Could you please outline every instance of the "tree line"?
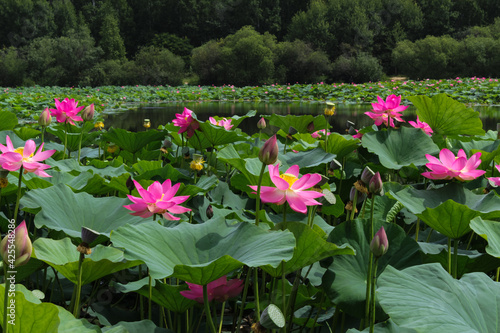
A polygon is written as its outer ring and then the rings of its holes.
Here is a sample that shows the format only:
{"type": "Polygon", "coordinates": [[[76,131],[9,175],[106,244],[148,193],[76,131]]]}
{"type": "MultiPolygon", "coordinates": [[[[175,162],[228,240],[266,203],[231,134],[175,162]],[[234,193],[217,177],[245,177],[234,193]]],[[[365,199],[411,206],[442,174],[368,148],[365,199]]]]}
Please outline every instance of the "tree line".
{"type": "Polygon", "coordinates": [[[355,82],[379,80],[386,75],[405,75],[415,78],[433,78],[468,75],[500,76],[499,61],[495,60],[500,49],[499,34],[500,1],[494,0],[195,0],[1,0],[0,8],[0,86],[34,85],[93,85],[164,84],[177,85],[186,81],[193,84],[217,84],[256,85],[275,82],[288,83],[332,82],[336,81],[355,82]]]}

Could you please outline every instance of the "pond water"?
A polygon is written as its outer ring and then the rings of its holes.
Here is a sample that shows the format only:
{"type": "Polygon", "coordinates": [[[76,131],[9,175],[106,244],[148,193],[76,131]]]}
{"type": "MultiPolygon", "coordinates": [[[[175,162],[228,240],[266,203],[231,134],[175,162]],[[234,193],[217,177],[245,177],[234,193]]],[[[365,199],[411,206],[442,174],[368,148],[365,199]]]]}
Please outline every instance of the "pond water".
{"type": "MultiPolygon", "coordinates": [[[[111,126],[132,131],[143,131],[143,119],[150,119],[152,128],[156,128],[160,125],[164,125],[172,121],[177,113],[182,113],[184,106],[195,112],[199,121],[206,121],[211,116],[231,117],[235,115],[241,116],[252,110],[257,110],[257,116],[244,120],[238,127],[250,135],[258,131],[256,125],[261,115],[276,114],[281,115],[301,115],[310,114],[314,116],[323,114],[326,104],[318,102],[190,102],[184,103],[142,104],[127,105],[124,109],[105,111],[103,115],[106,128],[111,126]]],[[[334,131],[341,133],[345,132],[347,120],[355,123],[355,128],[359,129],[373,124],[372,120],[363,113],[371,110],[371,104],[336,104],[335,115],[330,118],[330,122],[334,131]]],[[[469,106],[479,112],[485,130],[496,130],[500,119],[500,106],[469,106]]],[[[416,119],[415,108],[411,105],[403,114],[406,121],[416,119]]]]}

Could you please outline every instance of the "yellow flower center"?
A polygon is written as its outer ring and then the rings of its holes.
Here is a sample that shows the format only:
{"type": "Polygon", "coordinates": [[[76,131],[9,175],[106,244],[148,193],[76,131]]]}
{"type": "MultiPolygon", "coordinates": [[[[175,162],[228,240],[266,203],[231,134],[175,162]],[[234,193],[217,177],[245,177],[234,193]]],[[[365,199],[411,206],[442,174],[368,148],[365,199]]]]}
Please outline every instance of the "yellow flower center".
{"type": "Polygon", "coordinates": [[[286,173],[280,175],[280,178],[284,179],[289,185],[290,188],[298,179],[299,178],[294,175],[286,173]]]}
{"type": "MultiPolygon", "coordinates": [[[[13,151],[21,155],[22,157],[24,152],[24,147],[20,147],[18,148],[17,148],[13,151]]],[[[23,156],[23,161],[27,161],[30,158],[34,156],[34,153],[32,153],[29,157],[25,158],[23,156]]]]}

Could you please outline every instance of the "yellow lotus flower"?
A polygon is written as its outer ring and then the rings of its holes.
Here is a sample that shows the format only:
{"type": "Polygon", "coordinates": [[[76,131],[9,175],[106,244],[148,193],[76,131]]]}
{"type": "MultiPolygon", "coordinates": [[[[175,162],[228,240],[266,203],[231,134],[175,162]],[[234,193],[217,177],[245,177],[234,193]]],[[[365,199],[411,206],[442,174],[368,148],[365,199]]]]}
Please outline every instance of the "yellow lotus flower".
{"type": "Polygon", "coordinates": [[[199,155],[194,155],[194,159],[191,161],[190,166],[191,169],[197,171],[201,171],[203,168],[203,163],[205,163],[204,159],[203,161],[203,156],[199,155]]]}

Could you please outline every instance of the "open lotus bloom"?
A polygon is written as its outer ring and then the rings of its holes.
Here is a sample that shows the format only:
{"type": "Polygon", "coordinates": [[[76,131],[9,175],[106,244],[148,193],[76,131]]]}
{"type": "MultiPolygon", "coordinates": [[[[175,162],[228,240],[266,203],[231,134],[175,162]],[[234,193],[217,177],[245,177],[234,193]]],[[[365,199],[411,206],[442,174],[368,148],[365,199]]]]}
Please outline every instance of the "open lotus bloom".
{"type": "Polygon", "coordinates": [[[85,107],[83,106],[78,107],[78,103],[73,99],[66,98],[61,102],[57,99],[55,99],[55,103],[56,109],[50,109],[52,116],[55,116],[57,121],[63,123],[68,123],[75,125],[74,121],[83,121],[83,118],[77,115],[85,107]]]}
{"type": "Polygon", "coordinates": [[[177,220],[181,219],[170,214],[181,214],[192,210],[179,205],[187,200],[190,196],[179,196],[175,197],[175,195],[181,184],[179,183],[172,186],[169,178],[161,184],[157,181],[150,185],[146,191],[137,181],[133,181],[141,197],[135,197],[131,195],[127,195],[133,204],[123,206],[126,208],[134,212],[130,215],[139,216],[145,218],[153,216],[155,214],[161,214],[166,220],[177,220]]]}
{"type": "Polygon", "coordinates": [[[25,221],[23,221],[15,230],[3,238],[0,244],[0,253],[5,263],[12,264],[12,261],[9,260],[9,254],[12,254],[11,250],[14,250],[15,261],[13,266],[18,267],[26,264],[30,259],[32,251],[32,243],[29,236],[25,221]]]}
{"type": "Polygon", "coordinates": [[[193,111],[190,110],[185,107],[183,113],[181,114],[175,114],[176,118],[172,122],[174,125],[180,127],[178,134],[183,134],[181,133],[187,132],[187,138],[189,138],[193,136],[195,132],[199,127],[199,123],[198,122],[193,116],[193,111]]]}
{"type": "Polygon", "coordinates": [[[209,120],[211,124],[218,126],[224,127],[224,129],[229,130],[234,126],[231,124],[232,119],[227,120],[229,119],[223,118],[223,119],[218,121],[214,118],[213,117],[209,117],[209,120]]]}
{"type": "MultiPolygon", "coordinates": [[[[292,165],[286,172],[280,175],[279,165],[268,165],[270,177],[276,187],[264,186],[261,187],[261,199],[263,202],[274,203],[280,205],[287,202],[293,210],[302,213],[307,213],[307,206],[320,205],[322,204],[314,199],[324,196],[322,192],[312,190],[307,191],[322,180],[321,174],[306,174],[299,178],[299,165],[292,165]]],[[[248,186],[256,191],[258,186],[248,186]]]]}
{"type": "MultiPolygon", "coordinates": [[[[496,186],[500,186],[500,177],[489,177],[488,180],[489,180],[496,186]]],[[[500,172],[500,165],[496,165],[495,167],[496,167],[499,172],[500,172]]]]}
{"type": "Polygon", "coordinates": [[[11,140],[8,135],[6,138],[6,146],[0,144],[0,150],[2,153],[0,156],[0,165],[3,169],[11,171],[16,171],[23,167],[25,171],[32,172],[41,177],[52,177],[43,170],[50,168],[50,165],[38,163],[50,157],[54,154],[55,150],[42,151],[44,143],[43,142],[35,154],[36,146],[34,140],[28,140],[24,147],[14,148],[11,140]]]}
{"type": "MultiPolygon", "coordinates": [[[[234,279],[228,281],[225,276],[222,277],[207,284],[207,291],[208,297],[207,301],[210,302],[213,300],[220,302],[223,302],[231,298],[238,296],[241,292],[244,286],[243,281],[244,280],[234,279]]],[[[180,294],[189,299],[194,300],[199,303],[204,303],[203,292],[203,286],[191,283],[187,283],[190,290],[181,291],[180,294]]]]}
{"type": "Polygon", "coordinates": [[[448,148],[443,148],[439,154],[439,159],[426,153],[426,156],[429,161],[426,165],[431,171],[422,173],[423,176],[427,178],[436,180],[445,179],[452,179],[454,178],[461,181],[472,180],[483,175],[486,171],[482,170],[477,170],[477,168],[481,163],[481,152],[477,152],[468,159],[463,149],[460,149],[456,157],[448,148]]]}
{"type": "Polygon", "coordinates": [[[409,107],[400,105],[401,101],[401,96],[389,95],[385,101],[379,96],[377,96],[378,103],[372,103],[373,112],[366,112],[364,113],[374,120],[376,126],[381,126],[379,125],[384,124],[388,127],[395,127],[394,120],[395,119],[400,122],[405,122],[401,117],[401,112],[405,110],[409,107]]]}
{"type": "Polygon", "coordinates": [[[421,128],[424,132],[430,136],[432,136],[433,131],[432,129],[427,123],[423,122],[420,121],[418,115],[416,121],[417,122],[412,121],[408,121],[408,123],[412,126],[416,128],[421,128]]]}

